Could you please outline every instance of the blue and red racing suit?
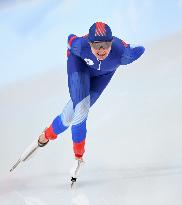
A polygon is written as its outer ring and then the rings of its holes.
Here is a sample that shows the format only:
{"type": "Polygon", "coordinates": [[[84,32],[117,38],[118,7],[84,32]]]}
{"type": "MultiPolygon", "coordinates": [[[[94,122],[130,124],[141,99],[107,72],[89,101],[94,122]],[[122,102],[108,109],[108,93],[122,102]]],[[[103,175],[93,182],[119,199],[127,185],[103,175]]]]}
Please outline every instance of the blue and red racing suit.
{"type": "Polygon", "coordinates": [[[76,157],[82,157],[85,151],[84,148],[87,129],[86,128],[86,123],[90,107],[94,104],[108,84],[119,66],[129,64],[138,59],[144,52],[144,47],[140,46],[136,47],[132,47],[128,44],[127,44],[122,40],[114,36],[113,39],[111,50],[108,56],[102,61],[98,60],[92,52],[89,43],[88,36],[78,37],[72,34],[68,36],[67,64],[68,84],[70,96],[71,98],[64,108],[61,114],[55,118],[50,126],[46,131],[46,139],[53,139],[57,138],[57,135],[63,132],[71,125],[72,136],[74,153],[76,157]]]}

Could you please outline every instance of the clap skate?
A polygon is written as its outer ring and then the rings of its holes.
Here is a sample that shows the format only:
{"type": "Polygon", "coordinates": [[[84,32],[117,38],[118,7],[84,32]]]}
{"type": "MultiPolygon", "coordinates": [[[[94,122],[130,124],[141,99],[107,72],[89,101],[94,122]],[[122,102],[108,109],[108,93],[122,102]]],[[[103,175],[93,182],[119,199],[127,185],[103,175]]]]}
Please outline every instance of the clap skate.
{"type": "Polygon", "coordinates": [[[83,166],[85,162],[84,162],[82,158],[75,158],[74,164],[71,170],[70,169],[71,179],[71,188],[72,188],[75,182],[76,182],[81,169],[83,166]]]}
{"type": "MultiPolygon", "coordinates": [[[[43,143],[40,142],[39,139],[38,140],[34,140],[34,142],[26,148],[24,152],[23,152],[18,160],[11,169],[10,172],[11,172],[22,162],[24,162],[32,158],[40,148],[45,146],[49,141],[49,139],[47,142],[43,143]]],[[[39,137],[40,139],[41,135],[45,135],[45,129],[39,137]]]]}

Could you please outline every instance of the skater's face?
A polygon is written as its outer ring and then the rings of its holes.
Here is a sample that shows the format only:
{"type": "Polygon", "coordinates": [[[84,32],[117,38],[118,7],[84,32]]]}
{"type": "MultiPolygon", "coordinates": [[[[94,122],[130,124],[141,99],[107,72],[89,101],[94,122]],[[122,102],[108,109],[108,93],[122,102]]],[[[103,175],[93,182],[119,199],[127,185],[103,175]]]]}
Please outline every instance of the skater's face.
{"type": "Polygon", "coordinates": [[[90,42],[91,49],[92,53],[96,56],[96,58],[100,60],[104,60],[109,54],[111,50],[112,42],[112,41],[110,42],[90,42]]]}

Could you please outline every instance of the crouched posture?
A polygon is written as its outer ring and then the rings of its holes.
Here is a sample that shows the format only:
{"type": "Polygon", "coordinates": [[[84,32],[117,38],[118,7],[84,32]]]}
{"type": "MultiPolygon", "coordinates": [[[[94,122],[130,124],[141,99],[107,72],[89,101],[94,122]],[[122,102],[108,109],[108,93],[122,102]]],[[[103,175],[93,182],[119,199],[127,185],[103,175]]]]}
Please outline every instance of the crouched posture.
{"type": "MultiPolygon", "coordinates": [[[[56,117],[51,124],[40,136],[38,142],[38,146],[44,146],[49,140],[53,140],[57,138],[57,135],[63,132],[71,125],[73,144],[73,148],[76,159],[81,159],[85,151],[84,147],[85,143],[87,129],[86,128],[86,123],[90,107],[95,103],[105,88],[120,65],[127,65],[138,59],[144,52],[144,48],[142,46],[132,47],[119,38],[112,36],[112,32],[110,28],[107,24],[100,22],[96,22],[90,27],[88,35],[81,37],[71,34],[68,38],[67,63],[68,85],[71,99],[64,108],[61,114],[56,117]]],[[[28,156],[25,155],[23,159],[24,159],[28,156]]]]}
{"type": "Polygon", "coordinates": [[[86,123],[90,107],[95,103],[111,79],[117,68],[121,65],[129,64],[140,57],[144,53],[144,48],[140,46],[132,48],[129,44],[127,44],[122,40],[113,36],[110,27],[106,24],[101,22],[97,22],[90,27],[88,35],[81,37],[71,34],[68,38],[68,49],[67,53],[68,57],[67,63],[68,85],[71,98],[63,110],[62,114],[55,118],[50,126],[45,132],[45,139],[54,139],[71,125],[74,152],[76,158],[83,158],[85,141],[87,131],[86,127],[86,123]]]}
{"type": "Polygon", "coordinates": [[[112,77],[115,71],[112,71],[102,75],[98,76],[91,76],[89,69],[87,65],[83,60],[76,56],[71,53],[68,58],[68,78],[69,90],[71,98],[70,100],[64,108],[62,113],[54,119],[52,123],[49,128],[45,132],[45,137],[48,139],[53,139],[57,138],[57,135],[61,133],[67,129],[71,125],[72,136],[74,153],[76,158],[81,158],[83,155],[85,150],[84,149],[86,134],[87,130],[86,127],[86,123],[90,107],[94,104],[112,77]]]}

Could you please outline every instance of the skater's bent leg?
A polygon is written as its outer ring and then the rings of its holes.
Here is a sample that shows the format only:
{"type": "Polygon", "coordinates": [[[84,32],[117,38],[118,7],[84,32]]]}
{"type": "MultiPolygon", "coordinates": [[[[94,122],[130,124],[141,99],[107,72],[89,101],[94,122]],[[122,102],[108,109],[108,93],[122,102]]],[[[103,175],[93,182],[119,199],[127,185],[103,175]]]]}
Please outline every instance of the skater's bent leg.
{"type": "Polygon", "coordinates": [[[78,113],[82,113],[82,117],[84,112],[86,114],[85,115],[80,122],[73,122],[74,125],[72,125],[72,131],[73,147],[76,159],[77,158],[82,158],[83,155],[85,151],[85,147],[86,131],[87,133],[86,126],[86,121],[90,107],[95,103],[102,93],[103,91],[107,86],[115,72],[115,71],[112,72],[101,76],[97,76],[90,79],[90,89],[89,94],[90,94],[88,98],[85,98],[88,100],[82,101],[82,107],[86,108],[85,109],[85,111],[83,112],[76,112],[74,115],[74,119],[76,119],[75,115],[76,116],[80,116],[79,115],[78,113]]]}
{"type": "MultiPolygon", "coordinates": [[[[110,81],[115,71],[112,72],[105,75],[95,77],[90,79],[90,89],[89,104],[88,102],[84,104],[90,105],[87,107],[87,111],[85,112],[88,115],[89,108],[95,103],[100,96],[103,91],[106,87],[110,81]]],[[[76,159],[77,158],[82,158],[83,155],[85,151],[85,147],[86,131],[87,133],[86,126],[86,119],[87,119],[86,117],[83,121],[74,125],[72,125],[72,131],[73,147],[76,159]]]]}
{"type": "Polygon", "coordinates": [[[86,122],[90,106],[90,75],[88,66],[79,58],[73,55],[70,55],[67,62],[68,62],[67,66],[68,72],[68,82],[70,95],[73,102],[74,113],[74,117],[73,117],[71,130],[72,130],[73,149],[74,151],[75,157],[82,157],[84,152],[85,152],[84,148],[86,135],[86,122]]]}

